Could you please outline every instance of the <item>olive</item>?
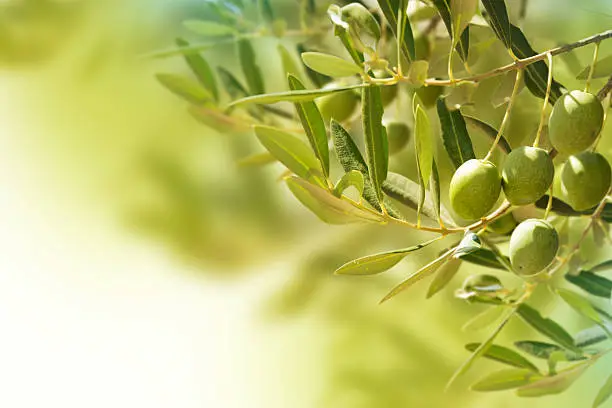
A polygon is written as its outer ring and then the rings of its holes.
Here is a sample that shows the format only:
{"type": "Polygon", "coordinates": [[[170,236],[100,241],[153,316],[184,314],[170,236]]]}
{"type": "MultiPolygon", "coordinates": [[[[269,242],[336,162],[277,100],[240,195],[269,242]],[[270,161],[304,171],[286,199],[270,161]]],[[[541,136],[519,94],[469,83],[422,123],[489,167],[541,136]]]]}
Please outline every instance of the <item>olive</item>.
{"type": "Polygon", "coordinates": [[[488,224],[487,228],[493,232],[500,235],[507,235],[511,233],[515,228],[518,224],[514,217],[510,212],[498,218],[492,222],[488,224]]]}
{"type": "Polygon", "coordinates": [[[343,122],[349,119],[352,115],[358,103],[357,96],[350,90],[348,91],[337,92],[321,97],[318,102],[318,106],[325,121],[328,124],[332,117],[339,122],[343,122]]]}
{"type": "Polygon", "coordinates": [[[457,169],[452,178],[450,183],[449,194],[452,207],[457,214],[464,219],[469,220],[473,220],[478,219],[486,215],[493,207],[498,199],[501,189],[501,177],[497,168],[492,162],[475,159],[470,159],[464,163],[457,169]]]}
{"type": "Polygon", "coordinates": [[[397,153],[403,149],[406,145],[410,139],[411,131],[409,127],[406,123],[398,121],[390,121],[386,126],[387,135],[388,141],[388,146],[389,154],[393,154],[397,153]]]}
{"type": "Polygon", "coordinates": [[[520,275],[533,275],[543,270],[550,265],[555,258],[559,247],[559,237],[557,232],[551,224],[544,220],[536,219],[528,219],[519,224],[511,235],[509,246],[509,258],[514,271],[520,275]]]}
{"type": "Polygon", "coordinates": [[[564,197],[575,211],[583,211],[595,207],[606,195],[610,187],[612,176],[611,168],[607,160],[600,154],[595,152],[587,151],[569,157],[563,167],[561,174],[561,189],[564,197]]]}
{"type": "Polygon", "coordinates": [[[512,151],[507,157],[502,170],[502,184],[506,198],[512,205],[525,205],[533,203],[543,196],[550,187],[554,178],[554,164],[548,152],[540,148],[526,146],[522,146],[512,151]]]}

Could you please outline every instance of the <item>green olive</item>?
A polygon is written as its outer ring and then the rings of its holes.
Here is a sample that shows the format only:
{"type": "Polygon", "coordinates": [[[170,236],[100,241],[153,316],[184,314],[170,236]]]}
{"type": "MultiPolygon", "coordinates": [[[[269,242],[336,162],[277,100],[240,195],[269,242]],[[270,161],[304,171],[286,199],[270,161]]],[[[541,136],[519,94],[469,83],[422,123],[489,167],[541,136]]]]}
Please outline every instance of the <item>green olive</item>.
{"type": "Polygon", "coordinates": [[[570,156],[564,165],[561,174],[561,186],[562,194],[575,211],[580,211],[587,210],[596,206],[606,195],[610,187],[612,176],[611,168],[607,160],[599,153],[587,151],[574,156],[570,156]]]}
{"type": "Polygon", "coordinates": [[[438,97],[442,95],[444,91],[444,87],[440,86],[422,86],[415,91],[417,95],[425,107],[429,108],[435,105],[438,97]]]}
{"type": "Polygon", "coordinates": [[[508,213],[488,224],[487,228],[493,232],[500,235],[507,235],[511,233],[515,229],[518,224],[514,217],[512,213],[508,213]]]}
{"type": "Polygon", "coordinates": [[[343,122],[349,119],[352,115],[358,103],[357,97],[350,89],[349,91],[337,92],[321,97],[318,101],[318,106],[325,121],[328,124],[332,117],[339,122],[343,122]]]}
{"type": "Polygon", "coordinates": [[[566,154],[575,154],[584,150],[594,143],[603,125],[604,111],[601,103],[594,94],[576,90],[563,95],[555,104],[549,119],[549,137],[552,144],[559,152],[566,154]]]}
{"type": "Polygon", "coordinates": [[[557,232],[551,224],[546,221],[538,219],[529,219],[524,221],[517,227],[512,234],[509,246],[509,255],[512,267],[517,274],[526,276],[533,275],[543,270],[550,265],[555,258],[559,247],[559,237],[557,232]]]}
{"type": "Polygon", "coordinates": [[[505,195],[508,201],[514,205],[525,205],[533,203],[543,196],[550,187],[553,181],[554,175],[554,164],[548,152],[540,148],[525,146],[521,146],[510,153],[507,157],[502,170],[502,183],[505,195]]]}
{"type": "Polygon", "coordinates": [[[410,139],[411,131],[409,127],[406,123],[398,121],[390,121],[386,126],[387,135],[388,141],[388,146],[389,154],[393,154],[397,153],[403,149],[406,145],[410,139]]]}
{"type": "Polygon", "coordinates": [[[456,171],[453,176],[450,183],[449,194],[452,207],[457,214],[464,219],[469,220],[473,220],[478,219],[486,215],[493,207],[498,199],[501,189],[501,177],[497,168],[492,162],[480,160],[472,159],[462,164],[456,171]]]}

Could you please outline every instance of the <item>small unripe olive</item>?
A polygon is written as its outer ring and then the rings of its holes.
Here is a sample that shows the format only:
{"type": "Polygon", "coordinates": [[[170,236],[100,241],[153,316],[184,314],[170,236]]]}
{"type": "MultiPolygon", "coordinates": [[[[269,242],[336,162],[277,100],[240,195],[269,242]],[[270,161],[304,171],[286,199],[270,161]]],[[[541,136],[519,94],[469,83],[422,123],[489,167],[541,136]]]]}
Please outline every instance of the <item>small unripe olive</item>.
{"type": "Polygon", "coordinates": [[[587,210],[596,206],[606,195],[610,187],[612,176],[610,165],[606,159],[600,154],[595,152],[588,151],[569,157],[563,167],[560,178],[562,194],[575,211],[581,211],[587,210]]]}
{"type": "Polygon", "coordinates": [[[559,237],[557,232],[551,224],[546,221],[538,219],[528,219],[519,224],[514,231],[511,236],[509,247],[509,256],[511,264],[515,272],[520,275],[533,275],[543,270],[550,265],[555,258],[559,247],[559,237]]]}
{"type": "Polygon", "coordinates": [[[518,224],[514,217],[511,213],[509,213],[504,215],[492,222],[488,224],[488,229],[497,234],[502,235],[506,235],[511,233],[515,228],[518,224]]]}
{"type": "Polygon", "coordinates": [[[427,108],[434,106],[439,96],[443,94],[445,88],[441,86],[422,86],[415,91],[417,95],[423,104],[427,108]]]}
{"type": "Polygon", "coordinates": [[[449,194],[452,207],[457,214],[464,219],[469,220],[474,220],[485,216],[492,208],[498,199],[501,189],[501,177],[497,168],[492,162],[480,160],[472,159],[462,164],[456,171],[453,176],[450,183],[449,194]]]}
{"type": "Polygon", "coordinates": [[[343,122],[351,117],[358,103],[357,97],[350,89],[349,91],[337,92],[321,97],[318,101],[318,106],[325,122],[328,124],[332,117],[339,122],[343,122]]]}
{"type": "Polygon", "coordinates": [[[409,127],[406,123],[398,121],[390,121],[386,126],[387,135],[388,141],[388,146],[389,154],[394,154],[402,150],[406,145],[410,139],[411,131],[409,127]]]}
{"type": "Polygon", "coordinates": [[[601,103],[595,95],[577,90],[565,94],[557,100],[554,106],[549,119],[549,137],[552,144],[559,152],[566,154],[574,154],[582,151],[592,145],[599,133],[603,125],[604,111],[601,103]]]}
{"type": "Polygon", "coordinates": [[[514,205],[525,205],[533,203],[543,196],[550,187],[554,178],[554,164],[549,154],[543,149],[526,146],[521,146],[511,152],[506,159],[502,171],[502,183],[505,195],[508,201],[514,205]]]}

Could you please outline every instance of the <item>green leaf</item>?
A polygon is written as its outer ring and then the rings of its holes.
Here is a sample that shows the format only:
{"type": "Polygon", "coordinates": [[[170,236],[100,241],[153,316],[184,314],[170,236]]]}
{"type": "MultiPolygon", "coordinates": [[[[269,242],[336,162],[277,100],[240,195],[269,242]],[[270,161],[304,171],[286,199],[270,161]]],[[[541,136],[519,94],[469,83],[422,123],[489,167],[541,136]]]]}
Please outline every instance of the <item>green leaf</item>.
{"type": "Polygon", "coordinates": [[[433,238],[432,240],[413,246],[406,248],[367,256],[353,260],[345,264],[336,270],[334,274],[355,275],[372,275],[381,273],[390,269],[401,261],[410,253],[418,250],[438,240],[433,238]]]}
{"type": "Polygon", "coordinates": [[[512,389],[529,384],[542,378],[541,374],[525,369],[504,369],[491,373],[470,387],[471,390],[481,392],[499,391],[512,389]]]}
{"type": "MultiPolygon", "coordinates": [[[[432,0],[433,3],[441,17],[449,34],[450,37],[453,38],[453,25],[451,17],[451,5],[450,0],[432,0]]],[[[457,44],[456,49],[460,56],[463,61],[467,60],[469,53],[469,26],[463,31],[459,39],[457,44]]]]}
{"type": "Polygon", "coordinates": [[[567,304],[580,314],[586,317],[594,322],[598,324],[604,323],[601,317],[588,300],[577,294],[571,291],[562,288],[558,288],[556,291],[567,304]]]}
{"type": "Polygon", "coordinates": [[[571,335],[557,323],[549,318],[545,318],[536,310],[526,304],[521,304],[517,310],[522,319],[533,328],[542,334],[564,347],[570,350],[577,350],[571,335]]]}
{"type": "Polygon", "coordinates": [[[612,260],[608,260],[596,265],[589,269],[590,271],[595,273],[596,272],[608,271],[608,270],[612,269],[612,260]]]}
{"type": "Polygon", "coordinates": [[[466,123],[459,109],[449,111],[443,98],[438,98],[437,103],[437,110],[442,132],[442,136],[445,148],[456,169],[468,160],[475,158],[475,155],[470,137],[467,130],[466,123]]]}
{"type": "MultiPolygon", "coordinates": [[[[219,101],[219,94],[215,78],[212,69],[206,60],[200,54],[185,54],[184,58],[187,63],[202,86],[211,94],[215,101],[219,101]]],[[[175,40],[178,47],[188,47],[191,45],[186,40],[179,38],[175,40]]]]}
{"type": "MultiPolygon", "coordinates": [[[[608,334],[599,326],[594,326],[583,330],[579,332],[575,335],[575,343],[577,347],[582,348],[589,347],[589,346],[603,342],[609,339],[608,334]]],[[[612,326],[608,325],[607,326],[608,331],[612,330],[612,326]]]]}
{"type": "Polygon", "coordinates": [[[257,0],[259,8],[260,13],[263,19],[269,24],[273,22],[275,18],[273,9],[270,0],[257,0]]]}
{"type": "Polygon", "coordinates": [[[564,349],[554,344],[536,341],[518,341],[514,343],[517,348],[537,358],[548,360],[553,353],[564,352],[566,361],[576,361],[587,358],[579,354],[564,349]]]}
{"type": "Polygon", "coordinates": [[[263,94],[265,91],[264,83],[261,71],[259,66],[257,63],[255,53],[250,41],[245,39],[243,39],[238,42],[238,50],[240,65],[248,86],[249,93],[253,95],[259,94],[263,94]]]}
{"type": "MultiPolygon", "coordinates": [[[[404,0],[378,0],[378,3],[388,23],[391,30],[396,38],[398,38],[398,12],[400,5],[404,3],[404,0]]],[[[400,40],[402,44],[402,53],[407,60],[411,62],[416,59],[415,47],[413,33],[409,21],[405,24],[404,37],[400,40]]]]}
{"type": "Polygon", "coordinates": [[[320,164],[307,145],[298,138],[284,131],[271,127],[270,126],[253,126],[256,135],[264,147],[278,160],[299,177],[306,179],[318,184],[323,187],[326,186],[320,164]]]}
{"type": "MultiPolygon", "coordinates": [[[[473,252],[462,256],[461,259],[468,262],[487,267],[497,269],[504,270],[506,269],[502,263],[498,259],[494,252],[485,248],[481,248],[473,252]]],[[[509,264],[509,259],[507,259],[507,260],[509,264]]]]}
{"type": "Polygon", "coordinates": [[[593,403],[592,408],[596,408],[603,404],[603,403],[607,401],[612,394],[612,375],[610,375],[607,380],[604,384],[600,389],[593,403]]]}
{"type": "Polygon", "coordinates": [[[595,296],[609,299],[612,295],[612,282],[606,278],[598,275],[590,271],[583,271],[576,275],[565,274],[565,279],[589,293],[595,296]]]}
{"type": "Polygon", "coordinates": [[[555,375],[547,377],[522,387],[517,390],[517,395],[521,397],[539,397],[545,395],[549,395],[561,393],[571,386],[582,374],[590,365],[590,361],[576,365],[566,370],[561,371],[555,375]]]}
{"type": "Polygon", "coordinates": [[[396,286],[379,302],[384,303],[410,287],[414,284],[423,279],[429,276],[435,272],[448,258],[451,255],[452,251],[447,251],[446,253],[437,258],[433,261],[423,267],[396,286]]]}
{"type": "Polygon", "coordinates": [[[254,154],[243,158],[237,161],[237,164],[242,167],[259,166],[270,164],[276,162],[276,159],[268,152],[263,152],[265,153],[254,154]]]}
{"type": "Polygon", "coordinates": [[[200,105],[204,104],[213,100],[212,94],[199,85],[188,78],[172,74],[159,73],[155,75],[159,82],[171,92],[193,104],[200,105]]]}
{"type": "Polygon", "coordinates": [[[303,78],[302,73],[296,62],[291,54],[287,48],[281,44],[277,45],[277,50],[281,58],[283,69],[286,75],[291,75],[297,78],[303,83],[303,78]]]}
{"type": "Polygon", "coordinates": [[[464,256],[475,252],[481,249],[481,242],[477,234],[476,234],[471,231],[466,231],[462,239],[459,244],[454,251],[453,258],[460,259],[464,256]]]}
{"type": "Polygon", "coordinates": [[[453,30],[453,43],[457,44],[459,40],[459,34],[464,32],[472,18],[476,13],[478,9],[478,0],[451,0],[451,11],[453,30]]]}
{"type": "Polygon", "coordinates": [[[230,26],[218,23],[213,21],[193,20],[188,20],[183,22],[184,27],[190,31],[196,34],[208,37],[217,37],[230,36],[236,34],[235,29],[230,26]]]}
{"type": "MultiPolygon", "coordinates": [[[[312,101],[295,103],[295,107],[311,146],[322,166],[324,178],[327,178],[329,174],[329,153],[327,133],[323,119],[316,103],[312,101]]],[[[304,86],[295,76],[288,75],[289,88],[293,91],[298,91],[305,90],[304,86]]]]}
{"type": "MultiPolygon", "coordinates": [[[[593,74],[593,78],[601,78],[609,76],[612,71],[612,55],[610,55],[597,61],[593,74]]],[[[580,72],[576,78],[582,80],[587,79],[590,71],[590,65],[588,65],[580,72]]]]}
{"type": "Polygon", "coordinates": [[[220,78],[223,84],[225,90],[232,99],[240,98],[245,97],[249,95],[248,91],[232,73],[224,68],[218,66],[217,70],[220,78]]]}
{"type": "Polygon", "coordinates": [[[436,216],[441,226],[444,224],[441,218],[441,205],[440,180],[438,170],[435,159],[432,162],[432,170],[429,182],[430,186],[431,197],[433,206],[436,216]]]}
{"type": "Polygon", "coordinates": [[[387,177],[388,167],[388,142],[385,127],[382,125],[383,107],[381,100],[380,88],[377,86],[368,86],[362,90],[362,115],[366,153],[369,173],[373,186],[380,201],[382,200],[382,196],[381,186],[387,177]]]}
{"type": "Polygon", "coordinates": [[[330,224],[343,224],[366,221],[371,222],[380,222],[381,218],[377,215],[359,208],[350,202],[336,197],[327,190],[310,183],[302,178],[294,177],[289,177],[285,179],[288,187],[297,199],[323,221],[330,224]]]}
{"type": "Polygon", "coordinates": [[[364,188],[364,176],[360,171],[356,170],[351,170],[343,175],[336,185],[334,189],[334,196],[341,197],[343,193],[348,187],[352,186],[358,191],[360,198],[363,194],[364,188]]]}
{"type": "MultiPolygon", "coordinates": [[[[516,352],[508,348],[493,344],[481,355],[484,357],[508,365],[529,370],[533,372],[539,372],[538,368],[528,360],[516,352]]],[[[481,343],[470,343],[465,346],[466,350],[473,352],[478,349],[481,343]]]]}
{"type": "MultiPolygon", "coordinates": [[[[498,131],[493,127],[489,124],[471,116],[463,115],[463,119],[464,119],[467,125],[477,128],[484,132],[492,141],[496,138],[498,131]]],[[[512,150],[509,144],[503,135],[502,135],[497,146],[498,149],[507,154],[509,154],[512,150]]]]}
{"type": "Polygon", "coordinates": [[[461,265],[461,260],[457,259],[448,259],[445,264],[440,267],[430,285],[427,293],[426,298],[430,298],[441,290],[450,283],[452,279],[458,272],[461,265]]]}
{"type": "Polygon", "coordinates": [[[311,69],[325,75],[333,77],[345,77],[355,75],[361,73],[361,68],[355,64],[333,55],[316,52],[306,52],[301,54],[301,57],[305,65],[311,69]]]}
{"type": "Polygon", "coordinates": [[[418,160],[418,164],[422,177],[425,183],[430,178],[433,161],[433,147],[431,126],[428,116],[422,107],[418,105],[415,111],[415,146],[418,160]]]}
{"type": "Polygon", "coordinates": [[[281,102],[298,102],[311,101],[323,96],[343,91],[362,88],[367,85],[362,84],[348,86],[335,88],[284,92],[272,93],[252,96],[240,99],[233,102],[228,106],[233,106],[249,104],[271,104],[281,102]]]}
{"type": "Polygon", "coordinates": [[[487,12],[491,28],[493,29],[496,35],[504,44],[510,50],[512,46],[512,39],[509,19],[505,3],[503,0],[481,0],[487,12]]]}
{"type": "Polygon", "coordinates": [[[188,111],[191,116],[199,122],[221,133],[233,133],[250,131],[251,127],[240,121],[235,121],[232,117],[225,114],[217,109],[213,109],[203,106],[198,106],[192,105],[188,107],[188,111]]]}
{"type": "Polygon", "coordinates": [[[491,325],[497,321],[502,315],[505,309],[504,307],[497,307],[493,306],[487,308],[482,312],[472,318],[468,321],[462,326],[462,330],[467,332],[470,331],[476,331],[481,330],[491,325]]]}

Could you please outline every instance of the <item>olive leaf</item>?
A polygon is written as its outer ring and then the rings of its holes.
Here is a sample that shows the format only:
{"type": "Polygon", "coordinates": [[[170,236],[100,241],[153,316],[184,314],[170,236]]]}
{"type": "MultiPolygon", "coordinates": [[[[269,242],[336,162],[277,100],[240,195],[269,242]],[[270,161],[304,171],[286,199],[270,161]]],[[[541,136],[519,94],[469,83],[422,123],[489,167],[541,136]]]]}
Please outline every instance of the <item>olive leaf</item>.
{"type": "Polygon", "coordinates": [[[531,370],[525,369],[504,369],[492,373],[483,378],[471,386],[470,389],[474,391],[483,392],[498,391],[512,389],[529,384],[542,378],[540,374],[531,370]]]}
{"type": "Polygon", "coordinates": [[[352,186],[358,191],[360,198],[363,194],[364,188],[364,176],[360,171],[356,170],[352,170],[345,173],[341,178],[336,184],[333,194],[339,198],[348,187],[352,186]]]}
{"type": "MultiPolygon", "coordinates": [[[[596,64],[594,69],[592,78],[597,78],[608,77],[612,71],[612,55],[603,58],[598,60],[596,64]]],[[[582,80],[587,79],[590,71],[591,66],[589,65],[582,69],[576,78],[582,80]]]]}
{"type": "Polygon", "coordinates": [[[271,104],[281,102],[300,102],[311,101],[323,96],[335,93],[362,88],[368,85],[364,84],[356,84],[358,85],[353,85],[334,88],[310,90],[297,91],[281,92],[249,96],[232,102],[228,106],[234,106],[250,104],[271,104]]]}
{"type": "Polygon", "coordinates": [[[324,222],[331,224],[345,224],[357,222],[380,222],[381,218],[377,215],[359,208],[350,202],[339,198],[333,195],[327,190],[298,177],[288,177],[285,180],[288,187],[297,199],[320,219],[324,222]]]}
{"type": "Polygon", "coordinates": [[[293,57],[287,48],[281,44],[277,45],[277,50],[281,58],[282,67],[286,75],[291,75],[300,80],[300,82],[304,83],[302,73],[300,69],[296,63],[293,57]]]}
{"type": "Polygon", "coordinates": [[[265,21],[269,24],[273,22],[275,18],[274,15],[274,11],[271,4],[270,0],[257,0],[259,10],[260,14],[264,20],[265,21]]]}
{"type": "Polygon", "coordinates": [[[326,187],[320,163],[306,144],[296,137],[284,131],[268,126],[259,125],[254,127],[255,134],[264,147],[278,160],[299,177],[309,180],[323,187],[326,187]]]}
{"type": "Polygon", "coordinates": [[[238,160],[236,164],[241,167],[260,166],[276,162],[276,158],[268,152],[253,154],[238,160]]]}
{"type": "Polygon", "coordinates": [[[612,260],[608,260],[594,266],[589,269],[592,272],[600,272],[610,270],[612,269],[612,260]]]}
{"type": "MultiPolygon", "coordinates": [[[[482,355],[482,357],[515,367],[529,370],[533,372],[539,372],[538,368],[526,358],[511,349],[498,345],[492,344],[482,355]]],[[[470,343],[465,346],[466,350],[473,352],[479,347],[481,343],[470,343]]]]}
{"type": "Polygon", "coordinates": [[[213,97],[210,92],[195,82],[188,78],[172,74],[160,73],[155,75],[159,82],[171,92],[189,102],[197,105],[201,105],[212,101],[213,97]]]}
{"type": "Polygon", "coordinates": [[[576,275],[566,274],[565,279],[575,285],[587,292],[595,296],[609,299],[612,295],[612,282],[606,278],[596,274],[591,271],[583,271],[576,275]]]}
{"type": "Polygon", "coordinates": [[[231,72],[222,67],[218,67],[217,70],[218,73],[225,90],[229,96],[233,99],[242,98],[248,96],[249,92],[231,72]]]}
{"type": "Polygon", "coordinates": [[[567,361],[574,361],[583,360],[588,358],[582,355],[562,348],[554,344],[537,341],[518,341],[513,344],[520,350],[537,358],[548,360],[550,359],[552,354],[558,352],[563,352],[564,356],[567,361]]]}
{"type": "Polygon", "coordinates": [[[444,98],[440,97],[437,101],[437,110],[442,132],[443,144],[455,168],[457,168],[467,161],[476,157],[475,155],[470,137],[467,130],[466,123],[459,109],[449,110],[446,105],[444,98]]]}
{"type": "Polygon", "coordinates": [[[447,286],[455,275],[457,274],[461,265],[461,260],[457,259],[449,259],[440,267],[430,285],[427,293],[426,298],[430,298],[447,286]]]}
{"type": "Polygon", "coordinates": [[[510,22],[504,0],[482,0],[482,4],[487,12],[490,25],[496,35],[509,50],[512,46],[512,40],[510,22]]]}
{"type": "Polygon", "coordinates": [[[196,20],[188,20],[183,22],[183,26],[193,33],[203,36],[208,37],[217,37],[230,36],[236,34],[236,31],[233,27],[212,21],[196,20]]]}
{"type": "Polygon", "coordinates": [[[425,194],[431,174],[434,160],[433,153],[432,133],[429,118],[421,106],[417,104],[414,113],[415,119],[415,150],[417,161],[417,166],[419,177],[419,200],[417,210],[417,223],[420,223],[420,217],[425,199],[425,194]]]}
{"type": "MultiPolygon", "coordinates": [[[[467,125],[471,126],[475,128],[479,129],[485,133],[492,141],[496,139],[498,131],[494,127],[487,123],[481,120],[471,116],[463,115],[463,118],[467,125]]],[[[509,154],[512,150],[509,144],[503,135],[502,135],[497,145],[497,148],[507,154],[509,154]]]]}
{"type": "MultiPolygon", "coordinates": [[[[198,54],[185,54],[184,57],[185,60],[200,83],[212,96],[215,101],[219,101],[219,94],[215,78],[212,70],[209,64],[204,57],[198,54]]],[[[176,43],[178,47],[188,47],[191,45],[187,41],[181,38],[177,38],[176,43]]]]}
{"type": "MultiPolygon", "coordinates": [[[[609,339],[609,335],[602,328],[602,327],[598,325],[585,329],[581,331],[576,334],[574,340],[577,347],[582,348],[588,347],[605,341],[609,339]]],[[[612,330],[612,325],[607,324],[608,331],[612,330]]]]}
{"type": "Polygon", "coordinates": [[[462,239],[459,244],[454,251],[453,258],[460,259],[466,255],[473,253],[481,249],[481,242],[477,234],[476,234],[471,231],[466,231],[462,239]]]}
{"type": "Polygon", "coordinates": [[[612,394],[612,375],[610,375],[606,381],[600,389],[593,403],[592,408],[596,408],[600,406],[607,401],[612,394]]]}
{"type": "MultiPolygon", "coordinates": [[[[451,15],[451,0],[431,0],[438,11],[451,38],[454,38],[453,23],[451,15]]],[[[469,54],[469,26],[465,26],[467,27],[462,31],[456,44],[456,49],[462,60],[466,62],[469,54]]]]}
{"type": "Polygon", "coordinates": [[[430,186],[431,197],[434,210],[436,214],[436,217],[440,225],[443,227],[444,223],[441,217],[441,206],[440,179],[437,165],[435,159],[432,162],[432,169],[430,178],[429,182],[430,186]]]}
{"type": "MultiPolygon", "coordinates": [[[[325,75],[319,73],[305,66],[304,65],[304,69],[308,77],[317,88],[321,88],[333,79],[325,75]]],[[[299,55],[305,52],[310,51],[301,42],[297,46],[297,51],[299,55]]]]}
{"type": "Polygon", "coordinates": [[[465,30],[478,9],[478,0],[450,0],[450,11],[452,20],[453,32],[453,44],[458,44],[460,36],[465,30]]]}
{"type": "Polygon", "coordinates": [[[188,107],[188,113],[196,120],[204,125],[223,133],[228,133],[246,132],[251,130],[251,126],[245,122],[232,120],[234,119],[217,109],[213,109],[205,106],[192,105],[188,107]]]}
{"type": "Polygon", "coordinates": [[[336,56],[328,54],[316,52],[306,52],[301,54],[301,57],[305,65],[311,69],[325,75],[333,77],[344,77],[358,74],[362,71],[360,67],[351,62],[345,60],[336,56]]]}
{"type": "Polygon", "coordinates": [[[570,350],[577,351],[574,341],[570,334],[557,323],[549,318],[545,318],[536,310],[526,304],[522,304],[518,307],[517,311],[520,317],[533,328],[545,336],[556,342],[558,344],[570,350]]]}
{"type": "Polygon", "coordinates": [[[238,52],[241,69],[248,85],[249,93],[253,95],[266,93],[265,92],[263,77],[259,65],[257,64],[255,52],[250,41],[243,38],[242,40],[238,41],[238,52]]]}
{"type": "MultiPolygon", "coordinates": [[[[314,152],[321,164],[323,171],[323,175],[326,179],[329,174],[329,151],[326,127],[320,112],[315,102],[311,101],[295,103],[295,107],[307,137],[314,152]]],[[[289,87],[292,91],[306,90],[304,86],[296,77],[289,75],[288,77],[289,87]]]]}
{"type": "MultiPolygon", "coordinates": [[[[464,255],[460,258],[464,261],[490,268],[504,270],[507,268],[500,261],[494,252],[485,248],[481,248],[473,252],[464,255]]],[[[509,259],[505,259],[509,264],[509,259]]]]}
{"type": "Polygon", "coordinates": [[[562,288],[558,288],[556,291],[563,300],[572,308],[577,312],[598,324],[603,324],[603,321],[601,317],[590,302],[581,296],[571,291],[562,288]]]}
{"type": "Polygon", "coordinates": [[[402,249],[375,254],[353,260],[343,265],[334,272],[335,274],[354,275],[372,275],[381,273],[390,269],[401,261],[409,254],[427,246],[438,240],[436,238],[421,244],[402,249]]]}
{"type": "Polygon", "coordinates": [[[377,86],[367,86],[362,91],[362,120],[363,124],[366,155],[368,165],[369,175],[378,198],[380,202],[383,198],[381,189],[381,185],[387,177],[388,167],[388,142],[385,128],[382,124],[383,107],[381,99],[380,88],[377,86]]]}
{"type": "Polygon", "coordinates": [[[576,365],[568,369],[559,372],[555,375],[546,377],[522,387],[517,390],[517,395],[521,397],[536,397],[561,393],[571,386],[584,372],[591,365],[591,361],[587,361],[576,365]]]}
{"type": "Polygon", "coordinates": [[[410,23],[406,17],[406,22],[403,26],[403,36],[399,37],[398,27],[401,27],[401,22],[398,26],[398,12],[402,7],[405,15],[407,3],[407,0],[378,0],[378,3],[388,23],[390,28],[401,47],[402,53],[407,60],[411,62],[416,60],[415,45],[412,29],[410,23]]]}
{"type": "Polygon", "coordinates": [[[488,327],[500,319],[504,311],[504,307],[494,307],[496,306],[487,308],[483,311],[470,319],[462,327],[462,331],[476,331],[481,330],[488,327]]]}

